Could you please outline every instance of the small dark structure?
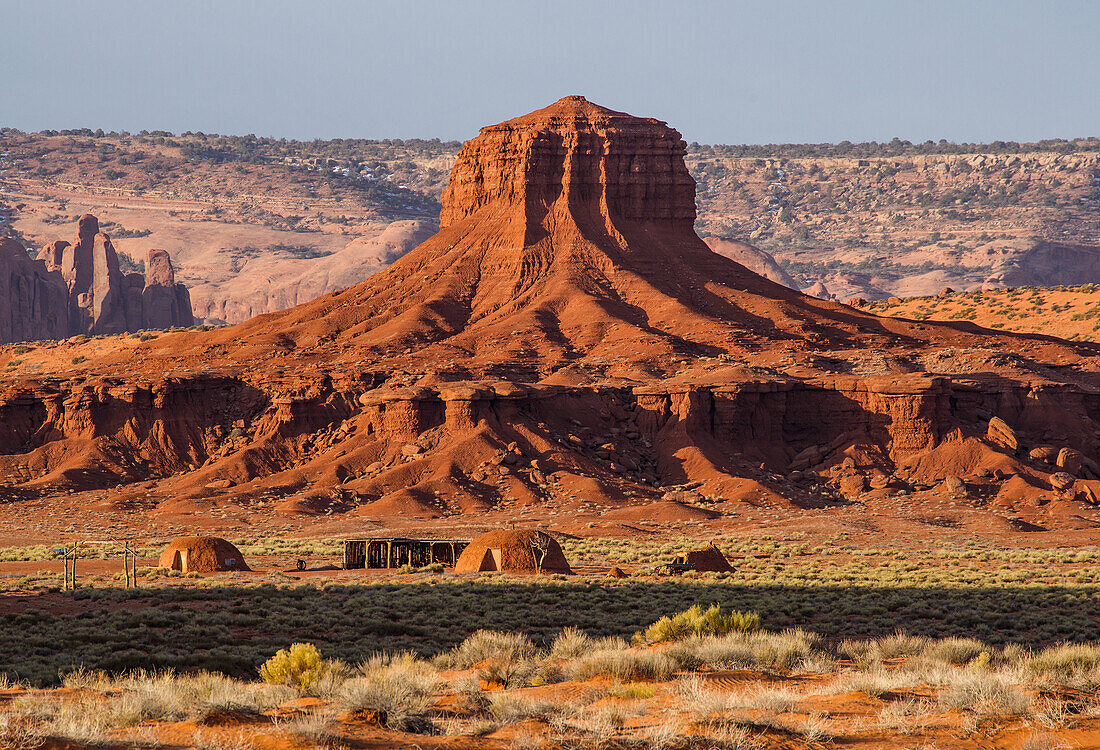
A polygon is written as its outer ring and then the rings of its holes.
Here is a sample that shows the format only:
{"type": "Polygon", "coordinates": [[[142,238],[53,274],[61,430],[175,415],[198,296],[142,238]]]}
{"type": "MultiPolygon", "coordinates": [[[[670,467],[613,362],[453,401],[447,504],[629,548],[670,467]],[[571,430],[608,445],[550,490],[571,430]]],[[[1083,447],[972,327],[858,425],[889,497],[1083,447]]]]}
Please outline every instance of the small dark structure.
{"type": "Polygon", "coordinates": [[[431,539],[402,538],[382,538],[359,540],[345,540],[343,565],[344,569],[381,569],[398,568],[404,565],[420,567],[435,563],[453,567],[462,552],[469,544],[469,540],[431,539]]]}

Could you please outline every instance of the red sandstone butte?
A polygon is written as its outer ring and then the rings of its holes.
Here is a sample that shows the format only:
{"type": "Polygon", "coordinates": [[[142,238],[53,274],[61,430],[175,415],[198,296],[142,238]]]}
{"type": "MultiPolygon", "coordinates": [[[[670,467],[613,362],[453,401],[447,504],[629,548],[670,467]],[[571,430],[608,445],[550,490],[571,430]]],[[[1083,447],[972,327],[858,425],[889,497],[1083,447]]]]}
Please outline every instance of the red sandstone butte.
{"type": "MultiPolygon", "coordinates": [[[[461,150],[444,194],[440,231],[369,280],[301,306],[212,332],[182,332],[89,355],[78,376],[64,367],[23,378],[1,397],[0,471],[37,488],[123,486],[114,502],[161,497],[166,508],[279,496],[275,512],[316,514],[337,507],[360,516],[426,517],[585,501],[617,506],[674,507],[688,515],[704,500],[723,513],[744,503],[811,508],[870,493],[908,492],[958,475],[999,514],[1038,519],[1053,467],[1029,460],[1028,450],[1038,444],[1069,448],[1088,460],[1099,452],[1100,379],[1097,347],[1050,338],[999,333],[974,326],[882,318],[775,284],[709,248],[695,233],[695,184],[685,168],[681,134],[659,121],[612,111],[573,95],[526,116],[485,128],[461,150]],[[1016,450],[986,439],[993,416],[1010,426],[1020,442],[1016,450]]],[[[1090,522],[1091,505],[1072,494],[1049,524],[1090,522]]],[[[1079,466],[1080,482],[1094,481],[1092,460],[1079,466]]]]}

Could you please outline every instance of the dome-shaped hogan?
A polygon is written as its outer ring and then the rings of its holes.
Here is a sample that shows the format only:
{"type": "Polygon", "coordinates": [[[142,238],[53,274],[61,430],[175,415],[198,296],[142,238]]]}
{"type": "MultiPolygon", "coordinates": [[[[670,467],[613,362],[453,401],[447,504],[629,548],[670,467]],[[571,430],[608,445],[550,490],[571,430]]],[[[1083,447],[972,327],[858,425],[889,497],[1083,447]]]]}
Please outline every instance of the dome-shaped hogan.
{"type": "Polygon", "coordinates": [[[693,570],[703,572],[730,572],[734,570],[722,552],[715,545],[711,544],[702,548],[686,551],[676,557],[674,564],[689,566],[693,570]]]}
{"type": "Polygon", "coordinates": [[[526,529],[490,531],[474,539],[461,554],[454,568],[456,573],[464,573],[493,571],[515,573],[573,573],[559,544],[549,535],[544,532],[526,529]]]}
{"type": "Polygon", "coordinates": [[[185,573],[193,572],[208,573],[231,571],[251,571],[241,553],[232,543],[220,538],[209,536],[192,536],[179,538],[173,541],[161,555],[158,563],[159,567],[167,568],[185,573]]]}

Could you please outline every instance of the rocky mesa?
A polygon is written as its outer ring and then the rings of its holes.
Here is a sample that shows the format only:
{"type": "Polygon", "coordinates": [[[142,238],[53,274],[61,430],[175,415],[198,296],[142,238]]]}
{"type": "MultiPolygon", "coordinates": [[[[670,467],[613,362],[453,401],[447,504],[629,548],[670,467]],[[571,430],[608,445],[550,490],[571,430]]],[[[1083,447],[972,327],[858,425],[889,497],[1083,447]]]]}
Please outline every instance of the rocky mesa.
{"type": "Polygon", "coordinates": [[[1004,521],[1075,527],[1094,526],[1100,406],[1099,348],[1046,337],[999,333],[974,326],[881,318],[855,308],[805,296],[712,251],[695,233],[695,184],[684,165],[685,143],[666,123],[610,110],[573,95],[531,114],[488,127],[462,148],[444,193],[440,231],[368,281],[297,307],[217,331],[173,333],[151,342],[116,341],[110,346],[71,345],[62,356],[88,354],[78,373],[46,351],[1,382],[0,478],[16,491],[37,495],[94,489],[105,507],[168,511],[212,505],[273,506],[275,512],[437,517],[534,507],[563,510],[668,503],[706,504],[722,515],[762,506],[813,508],[894,494],[921,503],[922,494],[940,486],[1004,521]]]}

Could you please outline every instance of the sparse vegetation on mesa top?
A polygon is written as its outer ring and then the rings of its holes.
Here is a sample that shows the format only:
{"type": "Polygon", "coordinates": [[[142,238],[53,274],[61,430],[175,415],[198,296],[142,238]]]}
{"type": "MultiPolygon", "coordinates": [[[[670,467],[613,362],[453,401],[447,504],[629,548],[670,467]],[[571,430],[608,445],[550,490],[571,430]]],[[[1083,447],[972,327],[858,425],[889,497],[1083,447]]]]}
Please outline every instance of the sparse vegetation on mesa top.
{"type": "Polygon", "coordinates": [[[689,153],[718,153],[730,156],[772,158],[863,158],[934,155],[988,154],[1013,154],[1043,152],[1066,153],[1083,152],[1100,152],[1100,138],[1089,137],[1074,139],[1047,139],[1035,142],[996,141],[989,143],[956,143],[944,140],[914,143],[897,138],[884,142],[857,142],[843,141],[839,143],[708,145],[693,142],[689,146],[689,153]]]}

